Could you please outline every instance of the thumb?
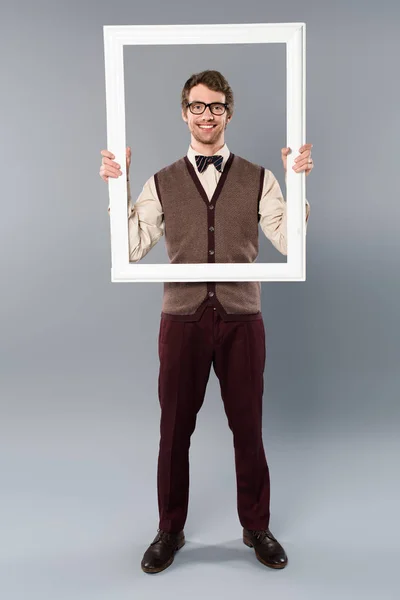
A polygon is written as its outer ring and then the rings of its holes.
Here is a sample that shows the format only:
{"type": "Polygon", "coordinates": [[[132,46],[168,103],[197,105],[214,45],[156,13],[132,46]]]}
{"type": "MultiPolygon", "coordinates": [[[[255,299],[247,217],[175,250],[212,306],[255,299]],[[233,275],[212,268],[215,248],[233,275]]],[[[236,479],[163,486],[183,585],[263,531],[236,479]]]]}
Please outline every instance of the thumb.
{"type": "Polygon", "coordinates": [[[285,147],[287,148],[282,148],[281,153],[285,156],[287,156],[288,155],[290,151],[290,147],[285,147]]]}

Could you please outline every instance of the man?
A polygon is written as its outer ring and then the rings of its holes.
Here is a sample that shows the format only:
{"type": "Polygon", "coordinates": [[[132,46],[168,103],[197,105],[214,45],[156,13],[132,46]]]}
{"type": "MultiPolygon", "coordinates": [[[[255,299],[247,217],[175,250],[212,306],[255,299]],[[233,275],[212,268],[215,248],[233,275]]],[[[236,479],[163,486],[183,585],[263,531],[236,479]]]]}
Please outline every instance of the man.
{"type": "MultiPolygon", "coordinates": [[[[160,441],[157,473],[159,520],[158,533],[144,554],[141,566],[146,573],[160,572],[172,563],[175,552],[185,544],[184,529],[188,507],[189,481],[189,447],[198,412],[202,405],[212,363],[219,380],[224,407],[233,436],[237,485],[237,507],[245,544],[253,548],[259,561],[272,568],[283,568],[287,563],[286,553],[269,529],[270,479],[262,439],[262,403],[265,360],[265,334],[260,301],[261,287],[259,282],[165,282],[159,336],[159,399],[161,408],[160,441]]],[[[232,90],[221,72],[208,70],[191,76],[183,87],[181,99],[182,117],[191,131],[191,140],[187,155],[162,169],[147,181],[136,203],[132,207],[129,183],[130,147],[126,150],[130,260],[138,262],[164,234],[170,263],[231,262],[253,262],[258,254],[258,223],[268,238],[282,254],[287,254],[286,207],[278,182],[270,171],[231,153],[224,142],[224,132],[232,117],[234,104],[232,90]]],[[[100,174],[104,181],[123,174],[109,150],[103,150],[100,174]]],[[[302,147],[293,167],[295,171],[309,174],[313,167],[310,143],[302,147]]],[[[288,148],[282,148],[281,155],[286,174],[288,148]]],[[[306,222],[311,208],[306,200],[306,222]]]]}

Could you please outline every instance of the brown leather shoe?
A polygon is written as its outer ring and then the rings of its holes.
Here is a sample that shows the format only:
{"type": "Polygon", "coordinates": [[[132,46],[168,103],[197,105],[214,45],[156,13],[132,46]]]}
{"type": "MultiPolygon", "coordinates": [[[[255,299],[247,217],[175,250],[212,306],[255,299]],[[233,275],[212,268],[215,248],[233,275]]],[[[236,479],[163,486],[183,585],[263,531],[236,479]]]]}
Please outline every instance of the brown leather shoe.
{"type": "Polygon", "coordinates": [[[147,573],[157,573],[167,568],[173,562],[175,552],[181,548],[185,543],[185,538],[183,530],[178,533],[171,533],[158,529],[157,535],[144,554],[141,564],[142,570],[147,573]]]}
{"type": "Polygon", "coordinates": [[[281,545],[268,529],[264,530],[248,530],[243,527],[243,540],[244,544],[250,547],[254,547],[255,553],[258,560],[265,565],[276,569],[280,569],[285,567],[288,561],[287,555],[281,545]]]}

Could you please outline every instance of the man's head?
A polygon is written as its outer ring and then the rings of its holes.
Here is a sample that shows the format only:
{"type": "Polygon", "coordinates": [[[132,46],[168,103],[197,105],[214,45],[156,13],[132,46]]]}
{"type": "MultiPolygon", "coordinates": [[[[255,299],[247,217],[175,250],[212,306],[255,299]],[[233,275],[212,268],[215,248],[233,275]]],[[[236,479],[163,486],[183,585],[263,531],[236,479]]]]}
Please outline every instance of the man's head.
{"type": "Polygon", "coordinates": [[[186,82],[182,90],[181,98],[182,118],[188,125],[191,135],[191,144],[193,148],[206,154],[211,154],[217,149],[224,145],[224,132],[233,115],[234,101],[232,89],[227,81],[219,71],[207,70],[191,76],[186,82]],[[204,107],[200,103],[208,104],[215,103],[212,107],[208,106],[202,111],[204,107]],[[204,128],[208,125],[213,127],[204,128]]]}

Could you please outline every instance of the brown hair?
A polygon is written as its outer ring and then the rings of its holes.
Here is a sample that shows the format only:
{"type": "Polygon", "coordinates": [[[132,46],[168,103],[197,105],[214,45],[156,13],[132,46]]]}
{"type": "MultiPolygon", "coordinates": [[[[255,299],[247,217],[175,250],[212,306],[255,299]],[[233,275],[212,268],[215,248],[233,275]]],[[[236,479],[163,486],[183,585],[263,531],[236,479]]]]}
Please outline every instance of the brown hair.
{"type": "Polygon", "coordinates": [[[182,90],[181,97],[181,105],[184,112],[186,115],[187,109],[186,104],[188,101],[190,91],[195,85],[202,84],[206,86],[211,90],[221,92],[225,94],[225,101],[228,105],[227,110],[227,116],[229,117],[233,114],[234,102],[233,92],[228,82],[220,72],[215,70],[206,70],[199,73],[193,74],[191,76],[186,82],[182,90]]]}

